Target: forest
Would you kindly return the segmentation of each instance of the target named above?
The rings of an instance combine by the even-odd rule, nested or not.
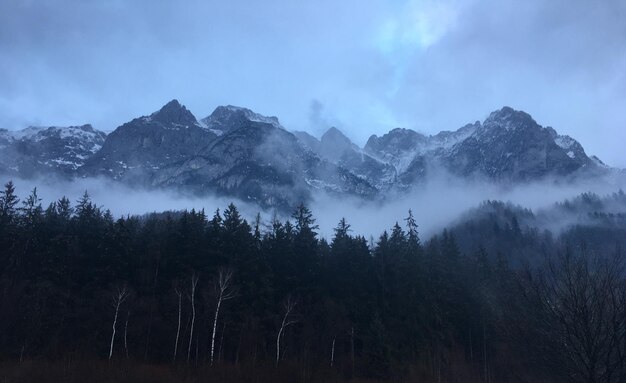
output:
[[[17,197],[12,181],[0,193],[0,379],[4,382],[193,382],[626,382],[626,291],[622,243],[626,237],[625,216],[592,211],[589,225],[572,225],[558,233],[539,229],[528,222],[546,218],[497,202],[487,202],[467,219],[428,239],[420,238],[418,222],[429,219],[412,210],[373,240],[352,232],[348,217],[338,222],[331,239],[320,238],[314,212],[304,205],[297,207],[289,219],[245,220],[233,203],[218,211],[175,211],[117,218],[86,194],[75,203],[64,197],[44,207],[35,189],[29,196]],[[576,211],[575,201],[557,206],[560,211]],[[611,200],[626,201],[622,191]],[[587,194],[579,202],[596,201]]]

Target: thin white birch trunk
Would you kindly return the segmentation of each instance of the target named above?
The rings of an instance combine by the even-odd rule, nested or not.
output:
[[[178,323],[176,335],[175,345],[173,359],[175,362],[177,355],[181,327],[182,311],[182,291],[180,291],[177,286],[177,288],[174,289],[178,297]]]
[[[190,361],[193,337],[195,318],[195,292],[199,277],[194,273],[191,280],[191,295],[192,315],[190,333],[188,347],[187,362]]]
[[[289,317],[295,307],[296,303],[291,297],[288,297],[284,305],[285,311],[281,325],[277,336],[276,343],[276,366],[278,366],[280,359],[280,344],[281,338],[286,327],[296,322],[294,321],[289,321]]]
[[[216,332],[218,317],[222,299],[221,294],[220,296],[217,303],[215,315],[214,319],[212,336],[211,343],[210,365],[213,366],[214,362],[214,354],[215,340]]]
[[[215,340],[220,309],[223,301],[234,298],[236,294],[234,290],[231,288],[231,284],[233,272],[228,269],[220,269],[219,272],[217,282],[215,287],[218,297],[214,319],[211,339],[210,360],[210,365],[213,366],[214,362]]]
[[[116,326],[118,318],[119,313],[119,309],[121,305],[127,297],[128,293],[126,287],[122,287],[122,288],[118,290],[116,294],[113,298],[113,304],[115,308],[115,312],[114,319],[112,327],[112,335],[110,345],[110,350],[108,359],[110,360],[113,354],[114,344],[116,332]]]

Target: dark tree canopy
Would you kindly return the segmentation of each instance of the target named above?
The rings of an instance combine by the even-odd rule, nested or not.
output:
[[[0,196],[0,361],[34,359],[66,362],[77,358],[125,360],[170,366],[177,352],[176,363],[204,366],[214,357],[216,369],[238,366],[242,371],[271,371],[285,381],[338,381],[356,378],[402,381],[526,381],[623,382],[626,376],[626,290],[621,250],[605,244],[625,231],[619,217],[597,216],[606,226],[574,227],[560,235],[539,232],[523,225],[523,212],[515,216],[497,203],[489,207],[500,212],[478,222],[455,226],[423,242],[419,237],[417,219],[410,210],[403,227],[397,221],[373,243],[353,231],[346,217],[339,221],[331,238],[320,238],[313,212],[301,204],[288,221],[276,217],[265,223],[259,215],[250,226],[233,203],[208,217],[203,210],[157,213],[139,217],[116,218],[92,201],[87,192],[74,204],[64,197],[43,208],[35,189],[20,202],[10,181]],[[546,261],[523,265],[512,256],[520,251],[544,253]],[[215,288],[224,271],[229,270],[228,290]],[[284,302],[297,302],[287,316]],[[599,203],[588,197],[579,203]]]

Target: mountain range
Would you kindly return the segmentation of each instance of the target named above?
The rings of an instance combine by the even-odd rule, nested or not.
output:
[[[88,125],[67,127],[30,127],[20,131],[0,130],[0,174],[10,177],[56,176],[69,178],[106,177],[134,187],[170,189],[202,195],[210,193],[235,197],[265,207],[288,208],[309,200],[316,191],[372,199],[383,198],[392,191],[406,191],[442,171],[460,177],[512,184],[541,180],[553,177],[566,181],[620,171],[607,166],[595,156],[588,156],[582,146],[573,138],[558,134],[553,128],[540,126],[528,113],[504,107],[491,113],[484,121],[468,124],[455,131],[445,131],[428,136],[409,129],[394,129],[380,137],[372,135],[362,149],[336,128],[331,127],[319,139],[305,132],[286,130],[276,117],[266,117],[243,107],[219,106],[207,117],[198,119],[175,99],[156,112],[129,121],[107,134]]]

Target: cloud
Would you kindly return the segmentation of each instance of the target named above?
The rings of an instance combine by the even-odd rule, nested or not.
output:
[[[395,13],[381,23],[375,40],[379,50],[386,55],[392,56],[403,50],[415,51],[424,50],[435,44],[456,24],[460,11],[460,2],[445,0],[440,1],[430,0],[410,0]]]
[[[549,180],[511,187],[481,181],[470,182],[439,172],[437,176],[431,177],[427,182],[405,195],[389,195],[384,203],[380,204],[347,199],[335,200],[319,194],[311,206],[320,226],[322,235],[328,238],[332,238],[332,230],[343,216],[350,223],[355,234],[364,235],[368,240],[370,235],[377,239],[384,229],[389,231],[397,221],[402,226],[410,208],[420,228],[421,237],[426,240],[457,220],[462,214],[488,200],[508,202],[537,211],[551,207],[556,203],[573,198],[585,192],[591,192],[601,195],[611,194],[626,187],[626,180],[622,179],[617,180],[609,179],[578,182],[574,184],[564,184]]]
[[[362,145],[372,133],[380,134],[399,126],[431,133],[455,129],[507,104],[530,113],[538,121],[579,139],[588,150],[613,166],[626,166],[621,146],[626,139],[626,115],[620,111],[626,102],[626,22],[626,3],[619,0],[596,2],[588,0],[482,0],[403,0],[341,1],[323,0],[307,3],[279,0],[261,2],[229,1],[147,1],[8,0],[0,2],[0,127],[13,129],[32,125],[73,125],[90,122],[98,129],[110,130],[135,117],[151,113],[173,97],[179,99],[201,118],[220,104],[242,105],[264,114],[278,116],[289,130],[311,130],[309,116],[311,100],[319,100],[326,113],[343,123],[342,131]]]
[[[418,222],[421,239],[428,239],[453,223],[466,212],[487,200],[496,200],[513,203],[537,212],[552,207],[555,203],[574,198],[585,192],[607,195],[626,188],[626,179],[593,180],[564,184],[551,180],[510,187],[484,182],[469,182],[441,172],[407,194],[388,193],[384,201],[367,201],[351,197],[340,198],[320,192],[315,193],[309,205],[318,224],[321,237],[331,240],[336,226],[341,218],[345,218],[353,230],[352,234],[377,239],[384,230],[390,230],[397,221],[402,226],[410,208]],[[100,178],[87,178],[68,181],[49,178],[30,180],[13,178],[18,196],[24,199],[35,186],[44,206],[64,196],[75,202],[87,191],[96,205],[110,210],[115,217],[143,214],[170,210],[203,209],[210,215],[218,208],[222,209],[232,202],[236,205],[244,217],[251,223],[259,212],[266,225],[276,214],[280,220],[291,219],[290,214],[261,209],[256,205],[228,197],[209,195],[200,197],[163,190],[144,190],[128,187],[114,181]],[[3,184],[11,178],[0,175],[0,180]],[[563,225],[559,222],[547,222],[554,227]]]

